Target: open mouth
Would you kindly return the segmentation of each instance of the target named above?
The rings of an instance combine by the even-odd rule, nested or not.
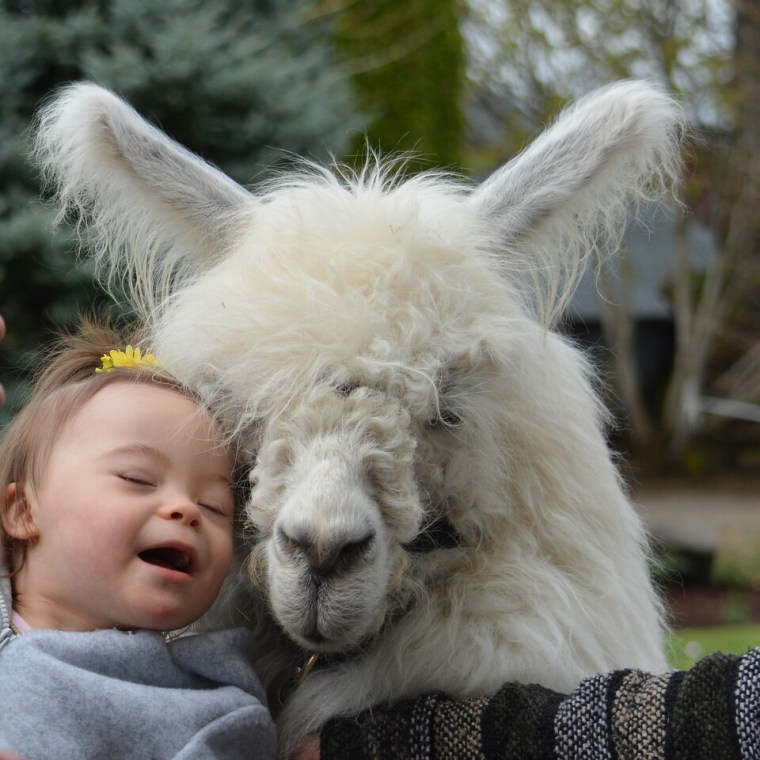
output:
[[[166,568],[184,573],[190,573],[193,564],[191,554],[187,551],[172,547],[158,547],[138,553],[139,558],[146,563]]]

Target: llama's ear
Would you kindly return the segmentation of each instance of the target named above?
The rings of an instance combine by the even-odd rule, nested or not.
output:
[[[86,227],[104,279],[109,285],[122,273],[136,305],[149,312],[186,276],[191,277],[216,261],[239,230],[241,213],[255,204],[253,196],[220,171],[179,145],[136,113],[129,105],[106,89],[88,82],[65,87],[38,113],[33,156],[43,172],[43,179],[52,187],[61,205],[61,215],[72,211],[81,226]]]
[[[644,200],[670,195],[682,177],[681,144],[686,132],[686,122],[680,106],[670,97],[646,82],[624,81],[593,92],[570,107],[524,151],[485,181],[473,194],[471,200],[495,232],[497,245],[509,254],[511,271],[522,269],[530,283],[531,296],[543,321],[551,321],[565,305],[591,253],[618,248],[630,206]]]

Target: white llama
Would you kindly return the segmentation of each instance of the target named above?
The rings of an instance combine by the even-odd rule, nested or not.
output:
[[[234,601],[236,613],[244,606],[260,633],[259,672],[269,687],[287,680],[312,652],[322,659],[291,691],[279,718],[284,750],[333,715],[437,689],[463,696],[488,694],[511,679],[567,690],[587,675],[626,665],[655,671],[664,667],[662,610],[648,576],[647,540],[613,465],[602,431],[604,414],[590,384],[590,368],[579,351],[550,329],[590,254],[617,245],[630,203],[670,191],[680,173],[681,111],[671,99],[646,83],[628,81],[597,91],[567,110],[528,148],[477,188],[436,172],[404,179],[387,167],[373,165],[356,175],[308,166],[252,194],[153,127],[113,94],[91,83],[67,87],[40,113],[35,155],[66,213],[72,210],[86,229],[106,280],[124,282],[149,325],[153,348],[167,366],[234,425],[252,456],[247,555]]]

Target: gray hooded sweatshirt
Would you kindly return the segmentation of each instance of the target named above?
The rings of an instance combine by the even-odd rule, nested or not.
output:
[[[10,627],[11,595],[6,573],[0,582],[0,748],[11,749],[29,760],[139,760],[202,760],[206,758],[264,760],[276,757],[275,731],[260,682],[251,666],[252,635],[248,630],[238,629],[188,635],[166,642],[161,632],[102,630],[87,633],[38,630],[15,636]]]

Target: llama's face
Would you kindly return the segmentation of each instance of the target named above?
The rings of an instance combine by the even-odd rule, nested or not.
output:
[[[256,461],[251,473],[252,493],[246,516],[257,540],[249,563],[253,578],[266,587],[274,615],[288,634],[302,646],[329,651],[348,651],[376,632],[388,617],[408,603],[420,561],[408,546],[426,526],[477,499],[472,483],[503,475],[503,463],[494,463],[494,452],[500,452],[497,405],[505,398],[493,363],[496,350],[484,335],[502,333],[517,311],[503,282],[491,273],[484,257],[462,253],[477,235],[452,201],[439,216],[439,229],[453,228],[440,237],[422,224],[411,202],[397,224],[385,223],[374,198],[368,209],[355,199],[342,215],[288,198],[289,217],[276,205],[255,230],[256,248],[246,246],[188,289],[167,314],[156,349],[179,375],[196,387],[209,387],[210,401],[244,422],[244,434]]]
[[[410,602],[415,580],[409,572],[420,560],[410,546],[427,525],[465,506],[468,499],[478,498],[471,479],[473,448],[466,440],[475,425],[469,414],[477,407],[477,396],[465,399],[459,393],[470,377],[467,366],[458,366],[460,389],[453,393],[450,374],[427,370],[421,378],[400,371],[393,382],[358,371],[362,363],[356,361],[353,381],[320,381],[263,424],[254,436],[259,457],[251,473],[252,493],[247,515],[259,538],[248,563],[253,577],[266,584],[273,614],[288,634],[305,648],[344,652],[358,646]]]
[[[364,387],[315,387],[279,418],[272,420],[263,432],[258,461],[251,474],[254,485],[248,515],[262,538],[251,560],[254,574],[263,559],[273,613],[286,631],[303,646],[331,650],[351,649],[381,625],[407,559],[402,545],[414,538],[423,517],[414,476],[415,443],[408,411],[395,399],[380,391]]]

